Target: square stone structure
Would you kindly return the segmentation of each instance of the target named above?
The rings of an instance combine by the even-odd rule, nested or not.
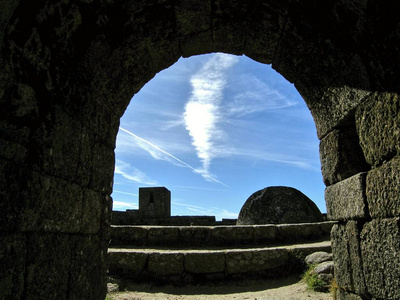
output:
[[[167,188],[163,187],[151,187],[147,188],[139,188],[139,218],[166,218],[171,216],[171,192]]]

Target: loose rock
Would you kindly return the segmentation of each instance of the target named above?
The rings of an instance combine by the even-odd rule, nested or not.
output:
[[[320,251],[319,252],[315,252],[311,254],[306,257],[305,261],[308,265],[317,264],[327,261],[332,260],[332,254],[326,252]]]
[[[316,274],[333,274],[334,270],[334,265],[333,261],[326,261],[321,263],[315,267],[313,272]]]

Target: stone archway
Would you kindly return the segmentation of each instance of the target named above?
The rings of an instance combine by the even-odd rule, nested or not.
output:
[[[400,290],[399,185],[399,90],[398,21],[395,1],[361,0],[353,1],[333,0],[322,3],[316,0],[252,1],[215,0],[205,1],[92,1],[88,0],[30,1],[5,0],[0,15],[0,75],[1,119],[0,176],[1,190],[0,237],[3,247],[0,251],[0,296],[12,295],[17,299],[83,299],[102,299],[105,295],[106,254],[111,202],[115,140],[119,119],[132,96],[159,71],[173,64],[179,57],[214,52],[244,54],[262,63],[269,63],[287,79],[295,84],[313,114],[321,144],[322,172],[327,185],[326,200],[330,217],[339,221],[332,233],[338,282],[344,299],[356,294],[363,298],[394,299]]]

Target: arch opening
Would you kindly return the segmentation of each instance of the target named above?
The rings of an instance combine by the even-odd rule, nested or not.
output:
[[[172,191],[172,215],[215,215],[217,219],[236,218],[243,204],[252,193],[267,186],[280,185],[291,186],[303,191],[314,201],[322,212],[326,212],[324,197],[324,185],[321,177],[317,136],[313,119],[304,101],[293,86],[269,66],[245,57],[219,53],[214,53],[181,59],[169,68],[160,72],[135,95],[122,118],[117,141],[113,199],[114,210],[137,209],[139,186],[165,186]]]

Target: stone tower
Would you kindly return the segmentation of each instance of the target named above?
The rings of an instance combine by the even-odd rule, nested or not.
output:
[[[149,187],[147,188],[139,188],[139,217],[142,218],[152,219],[153,218],[165,218],[171,216],[171,193],[167,188],[163,187]]]

